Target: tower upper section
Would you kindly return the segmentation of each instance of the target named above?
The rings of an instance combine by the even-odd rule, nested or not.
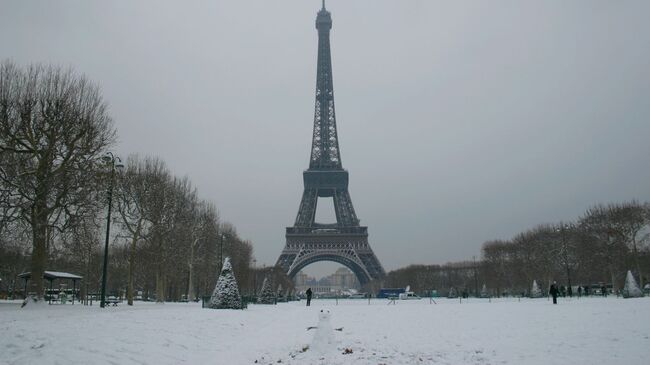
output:
[[[322,9],[318,12],[316,20],[316,28],[320,31],[328,31],[332,28],[332,24],[331,15],[325,8],[325,5],[323,0],[323,5]]]
[[[336,124],[331,57],[329,33],[332,26],[331,14],[326,10],[323,2],[323,8],[318,12],[316,20],[316,27],[318,31],[318,45],[317,76],[315,102],[315,110],[312,145],[309,170],[338,170],[342,169]]]

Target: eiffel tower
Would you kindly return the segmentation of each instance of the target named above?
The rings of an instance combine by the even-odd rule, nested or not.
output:
[[[318,32],[318,45],[317,78],[313,135],[309,169],[303,172],[304,191],[294,226],[286,228],[286,244],[276,264],[281,267],[292,278],[303,268],[313,263],[321,261],[332,261],[344,265],[354,272],[362,286],[372,280],[383,278],[386,273],[369,245],[367,227],[360,226],[348,190],[348,172],[342,168],[336,125],[329,33],[332,26],[331,14],[327,11],[323,0],[323,5],[316,18],[316,28]],[[336,217],[336,223],[324,224],[315,222],[318,197],[332,198]]]

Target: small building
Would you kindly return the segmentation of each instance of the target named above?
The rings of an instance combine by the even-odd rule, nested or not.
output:
[[[59,293],[59,290],[55,290],[53,287],[53,283],[55,280],[64,281],[72,281],[72,297],[71,295],[72,304],[74,304],[74,299],[76,295],[77,289],[77,281],[81,281],[82,277],[78,275],[73,274],[64,272],[50,271],[44,271],[43,279],[49,281],[49,290],[45,290],[47,291],[45,298],[51,303],[54,293]],[[31,278],[31,272],[26,272],[18,275],[18,277],[24,279],[24,291],[25,299],[27,296],[27,283]]]

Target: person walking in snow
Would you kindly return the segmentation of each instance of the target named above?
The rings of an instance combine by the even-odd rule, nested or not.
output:
[[[559,291],[557,287],[557,283],[554,281],[549,290],[549,294],[553,297],[553,304],[557,304],[557,299],[559,292]]]
[[[308,288],[306,292],[307,299],[306,306],[310,306],[310,304],[312,296],[312,292],[311,288]]]

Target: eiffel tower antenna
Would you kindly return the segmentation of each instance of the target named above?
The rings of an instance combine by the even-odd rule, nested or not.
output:
[[[322,8],[317,14],[316,23],[318,34],[317,76],[312,141],[309,168],[303,172],[304,191],[294,225],[286,228],[286,244],[276,265],[282,267],[291,279],[304,267],[319,261],[333,261],[348,267],[356,276],[360,284],[364,285],[372,280],[381,279],[386,275],[368,242],[367,227],[360,225],[353,206],[348,189],[349,174],[343,169],[339,147],[335,113],[331,56],[329,33],[332,26],[331,14],[325,8],[325,0]],[[318,198],[332,198],[337,223],[322,224],[315,221]]]

